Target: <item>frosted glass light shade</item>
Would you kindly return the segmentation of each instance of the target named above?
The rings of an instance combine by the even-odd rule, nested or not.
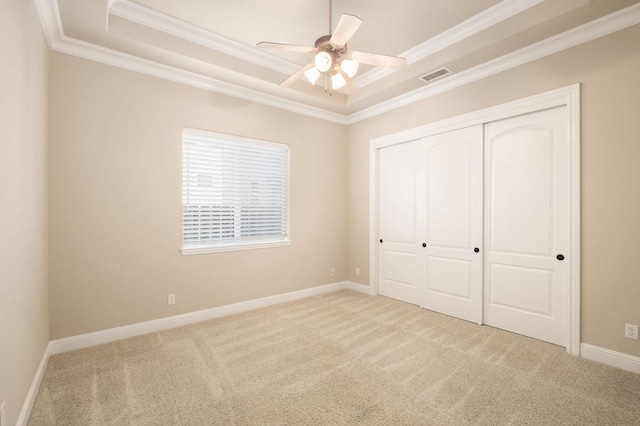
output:
[[[317,68],[313,67],[304,72],[305,76],[312,85],[316,85],[315,84],[317,80],[320,75],[320,73]]]
[[[322,51],[316,54],[314,61],[314,64],[318,71],[322,72],[326,72],[331,68],[332,64],[332,58],[330,54],[326,52]]]
[[[341,68],[349,78],[353,78],[356,74],[358,70],[359,64],[358,60],[345,59],[341,62],[340,66]]]
[[[346,82],[346,81],[340,73],[335,73],[337,74],[332,75],[332,89],[339,89],[345,86]]]

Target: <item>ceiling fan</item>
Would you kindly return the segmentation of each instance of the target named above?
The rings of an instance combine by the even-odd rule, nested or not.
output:
[[[279,43],[265,42],[258,43],[257,47],[301,53],[311,53],[315,55],[313,60],[290,76],[279,85],[288,87],[304,75],[313,86],[320,76],[324,77],[325,91],[331,94],[332,90],[342,89],[345,94],[349,95],[355,93],[357,89],[353,78],[357,72],[360,63],[397,69],[404,67],[407,63],[405,58],[348,50],[347,43],[364,21],[353,14],[343,14],[332,34],[322,36],[317,39],[314,47],[310,47]],[[329,0],[329,32],[332,32],[332,0]]]

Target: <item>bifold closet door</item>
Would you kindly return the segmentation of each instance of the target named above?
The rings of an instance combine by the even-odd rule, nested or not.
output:
[[[379,150],[379,174],[378,178],[379,198],[379,258],[379,294],[415,304],[419,304],[419,283],[424,280],[423,263],[419,261],[420,233],[424,227],[424,198],[417,195],[424,192],[425,180],[425,168],[421,161],[424,149],[419,140],[386,147]]]
[[[481,324],[482,320],[483,275],[482,271],[483,205],[483,126],[476,126],[429,137],[424,139],[426,154],[426,203],[427,230],[423,250],[426,256],[426,277],[421,305],[428,309]]]
[[[567,316],[568,308],[570,231],[570,152],[566,106],[485,124],[485,286],[484,322],[490,325],[542,340],[566,346],[568,342]]]

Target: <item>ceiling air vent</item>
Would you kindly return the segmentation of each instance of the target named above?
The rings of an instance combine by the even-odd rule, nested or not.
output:
[[[452,73],[452,71],[446,67],[441,68],[433,71],[419,78],[425,82],[431,82],[435,80],[443,77]]]

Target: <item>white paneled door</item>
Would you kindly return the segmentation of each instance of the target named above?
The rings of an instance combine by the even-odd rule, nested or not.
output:
[[[467,128],[425,138],[423,142],[426,153],[425,163],[426,167],[426,216],[427,230],[422,249],[425,253],[426,277],[421,305],[425,308],[481,324],[483,285],[482,265],[483,209],[483,125]]]
[[[424,193],[425,179],[425,170],[420,160],[424,149],[419,140],[391,146],[379,150],[379,267],[379,294],[415,304],[419,304],[419,284],[423,279],[424,272],[423,263],[418,261],[420,233],[424,226],[424,201],[418,194]]]
[[[570,229],[570,149],[566,119],[566,107],[559,107],[486,124],[484,129],[485,151],[485,220],[484,323],[490,325],[549,342],[564,345],[568,342],[568,312]]]
[[[424,138],[397,144],[403,134],[375,141],[371,152],[375,154],[372,172],[375,198],[372,204],[373,233],[376,229],[377,259],[372,258],[372,278],[378,277],[378,293],[468,321],[492,326],[567,347],[571,353],[577,354],[579,347],[579,277],[572,275],[579,267],[579,159],[577,87],[536,97],[536,107],[529,99],[451,122],[447,121],[406,132],[407,137],[415,137],[422,130]]]

